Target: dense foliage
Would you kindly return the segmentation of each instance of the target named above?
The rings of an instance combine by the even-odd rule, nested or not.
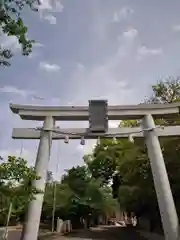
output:
[[[112,181],[112,185],[114,196],[118,199],[121,209],[130,212],[134,212],[138,217],[142,216],[147,218],[157,226],[160,219],[155,191],[153,181],[149,159],[148,158],[146,146],[144,144],[137,142],[134,145],[125,140],[118,141],[114,142],[113,140],[101,140],[101,143],[96,146],[91,155],[85,156],[85,159],[92,174],[96,178],[100,179],[105,183]],[[180,198],[179,191],[179,186],[180,176],[179,178],[180,164],[179,158],[180,154],[180,147],[179,138],[167,138],[165,139],[160,139],[161,144],[170,182],[175,200],[178,213],[180,215],[180,207],[179,202]],[[167,80],[158,82],[156,85],[152,86],[152,96],[145,102],[150,103],[170,103],[180,101],[180,77],[177,78],[168,78]],[[160,119],[156,119],[156,124],[163,125],[179,124],[179,119],[172,119],[168,120]],[[140,121],[128,121],[120,122],[120,127],[134,127],[139,125]]]
[[[82,224],[81,219],[85,219],[96,218],[100,214],[105,216],[113,214],[114,210],[117,208],[117,202],[112,196],[111,188],[107,186],[102,186],[101,182],[93,178],[89,172],[88,168],[85,166],[77,166],[67,171],[67,172],[63,177],[61,183],[56,183],[56,210],[55,215],[64,219],[71,219],[76,228]],[[54,184],[48,184],[46,188],[44,205],[43,208],[43,216],[49,216],[51,219],[52,213],[52,199],[54,188]],[[48,205],[49,207],[49,212],[47,215]]]
[[[6,221],[6,217],[9,210],[10,205],[11,207],[11,220],[13,216],[13,218],[16,222],[18,220],[25,210],[26,207],[29,201],[30,201],[34,198],[36,193],[38,193],[38,189],[33,188],[31,184],[32,180],[38,180],[39,178],[36,174],[36,173],[33,167],[28,167],[27,162],[22,158],[17,158],[13,156],[9,156],[6,162],[2,162],[0,165],[0,213],[1,211],[0,218],[0,224],[2,224]]]
[[[18,1],[12,0],[3,0],[5,1],[0,1],[0,36],[6,35],[7,36],[12,36],[16,37],[21,47],[23,56],[24,55],[29,55],[32,49],[32,45],[34,42],[33,40],[29,40],[27,36],[28,29],[24,24],[21,14],[24,8],[29,8],[34,11],[38,10],[37,6],[40,4],[39,0],[22,0]],[[9,49],[3,47],[5,46],[1,45],[0,46],[0,66],[9,66],[10,64],[9,59],[13,56],[13,52]]]

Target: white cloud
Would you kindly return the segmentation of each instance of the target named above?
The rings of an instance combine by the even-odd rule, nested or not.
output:
[[[35,93],[32,91],[30,91],[22,89],[17,88],[13,86],[3,86],[5,87],[1,87],[0,90],[1,93],[13,94],[18,95],[25,98]]]
[[[91,153],[93,148],[95,147],[97,140],[86,140],[85,143],[85,145],[78,144],[76,150],[77,148],[77,151],[81,153],[83,155]]]
[[[23,158],[27,161],[28,161],[29,166],[30,165],[34,165],[34,164],[36,157],[36,152],[34,151],[30,151],[26,149],[20,147],[19,149],[10,149],[0,150],[0,156],[6,161],[8,158],[8,156],[22,157]]]
[[[81,71],[85,69],[85,66],[81,63],[77,63],[77,68],[80,72]]]
[[[0,45],[1,47],[6,49],[10,49],[14,54],[20,51],[21,49],[21,45],[20,45],[16,36],[8,36],[8,35],[3,33],[1,29],[0,32]],[[44,45],[38,42],[35,42],[33,45],[32,49],[33,49],[32,53],[29,54],[28,57],[31,58],[37,55],[38,54],[37,49],[37,48],[41,48],[45,46]]]
[[[135,39],[137,37],[138,33],[137,29],[133,28],[131,28],[129,29],[122,34],[122,37],[127,40],[131,40],[131,41]]]
[[[78,63],[74,72],[69,72],[68,77],[60,91],[65,90],[67,85],[66,95],[60,92],[61,99],[50,99],[43,101],[43,105],[47,103],[52,105],[56,102],[61,105],[66,101],[72,102],[72,105],[81,104],[88,104],[88,99],[101,98],[108,99],[109,104],[124,104],[137,103],[139,96],[133,87],[128,83],[131,79],[129,72],[133,71],[132,62],[135,46],[134,46],[136,39],[138,36],[138,32],[135,28],[130,28],[122,34],[117,42],[117,51],[109,55],[110,52],[109,45],[106,44],[109,36],[109,28],[112,17],[111,14],[108,18],[101,10],[96,8],[97,12],[93,10],[93,19],[95,19],[93,26],[87,25],[91,30],[90,39],[91,43],[88,47],[77,49],[77,53],[76,56],[78,61],[79,54],[83,49],[84,57],[80,60],[87,62],[84,64]],[[72,141],[69,145],[63,145],[63,140],[60,145],[60,160],[62,160],[60,166],[62,172],[64,168],[67,168],[81,161],[81,157],[85,153],[90,151],[96,141],[87,141],[85,146],[79,145],[79,141]],[[42,19],[54,12],[51,5],[51,1],[43,1],[44,6],[41,6]],[[99,44],[103,42],[103,46],[106,56],[103,61],[99,62],[98,57],[99,52],[97,50],[97,58],[93,59],[94,55],[92,52],[93,49],[98,49]],[[12,125],[12,118],[9,113],[9,118],[8,129],[12,130],[12,126],[17,125],[21,127],[25,122],[27,127],[31,127],[31,123],[20,120],[18,116],[16,117],[18,123]],[[44,62],[40,64],[41,69],[45,69],[52,72],[55,69],[59,71],[60,67],[51,67],[55,64]],[[57,151],[52,151],[52,163],[50,163],[55,171],[55,162]],[[6,137],[6,141],[3,145],[2,149],[6,149],[9,143],[7,140],[7,133],[5,132],[3,139]],[[113,122],[109,122],[109,127],[115,127],[119,124],[119,120],[118,123]],[[93,65],[88,66],[87,58],[94,61]],[[26,141],[29,147],[34,143],[34,141]],[[55,92],[52,87],[52,93],[49,88],[49,92],[54,97]],[[82,127],[83,124],[80,122],[78,127]],[[15,142],[19,142],[17,139],[12,145],[14,146]],[[69,16],[71,21],[74,19]],[[108,44],[113,44],[112,42],[108,42]],[[50,43],[46,47],[50,47]],[[95,44],[97,48],[93,48]],[[60,125],[62,128],[63,123]],[[96,17],[98,21],[97,25]],[[53,141],[54,146],[55,141]]]
[[[133,28],[129,28],[129,29],[122,33],[118,38],[119,45],[118,52],[119,58],[120,56],[122,57],[126,56],[133,48],[135,43],[135,41],[138,35],[138,33],[137,29]]]
[[[55,13],[62,12],[64,7],[62,6],[64,5],[62,5],[60,0],[42,0],[40,1],[41,3],[38,7],[40,15],[40,18],[43,19],[48,20],[50,24],[56,24],[56,17],[55,17],[50,13]]]
[[[36,41],[33,45],[33,47],[37,48],[41,48],[45,46],[41,43],[37,42]]]
[[[59,98],[53,98],[48,96],[46,97],[41,96],[37,95],[33,95],[32,97],[33,103],[32,101],[32,104],[34,104],[33,102],[36,102],[37,103],[41,105],[50,105],[48,106],[57,105],[61,105],[62,103],[61,99]]]
[[[49,15],[44,16],[44,19],[48,21],[49,21],[50,24],[56,24],[56,17],[54,17],[54,16],[49,14]]]
[[[40,69],[44,70],[48,72],[58,72],[60,70],[60,66],[56,64],[52,64],[45,62],[40,62],[40,66],[39,64]]]
[[[0,44],[2,48],[9,49],[14,53],[18,52],[19,50],[20,52],[21,47],[18,41],[17,37],[13,36],[8,36],[1,31],[0,32]]]
[[[64,5],[62,5],[60,0],[40,0],[40,5],[38,7],[40,11],[44,11],[55,12],[62,12],[64,7],[62,6]]]
[[[124,101],[128,102],[128,97],[130,97],[132,93],[133,89],[129,86],[128,82],[121,77],[122,68],[120,67],[125,63],[123,62],[129,58],[132,54],[132,47],[138,33],[137,29],[132,28],[127,31],[123,33],[119,38],[119,46],[116,53],[111,56],[103,63],[95,66],[91,69],[87,68],[81,64],[78,64],[76,69],[71,77],[72,87],[71,91],[75,93],[75,95],[71,93],[71,99],[68,100],[77,104],[87,103],[89,99],[108,99],[111,104],[123,103]]]
[[[161,55],[163,52],[162,48],[153,49],[149,48],[146,46],[142,46],[138,48],[137,53],[137,59],[140,60],[147,57],[152,56],[154,56]]]
[[[174,25],[173,28],[172,28],[174,32],[180,32],[180,24],[176,25]]]
[[[36,58],[39,54],[38,53],[33,51],[34,52],[32,52],[27,56],[29,59],[33,59]]]
[[[61,99],[59,98],[51,98],[51,106],[52,104],[56,105],[60,105],[61,101]]]
[[[39,7],[38,5],[39,11],[48,10],[52,10],[52,5],[51,1],[47,0],[41,0],[40,3]]]
[[[52,13],[53,11],[56,12],[62,12],[64,7],[63,6],[60,1],[61,0],[55,0],[54,3],[54,8],[52,9]]]
[[[127,6],[123,7],[119,12],[117,11],[114,12],[113,19],[114,22],[119,22],[128,18],[134,13],[134,10],[131,8]]]
[[[118,12],[114,12],[113,18],[113,22],[119,22],[119,19]]]
[[[129,58],[132,59],[132,51],[136,38],[138,35],[138,31],[133,28],[129,28],[127,31],[123,32],[119,38],[117,52],[111,56],[104,62],[98,65],[96,65],[92,68],[88,68],[81,63],[77,63],[75,71],[72,74],[70,83],[67,92],[67,96],[69,90],[69,102],[71,102],[71,105],[83,105],[88,104],[88,99],[107,99],[109,105],[118,104],[132,104],[132,98],[134,103],[136,103],[136,98],[140,97],[136,93],[136,89],[132,88],[124,77],[121,77],[121,74],[123,67],[124,62],[127,61],[129,62]],[[77,145],[76,149],[82,156],[87,153],[91,152],[97,140],[92,140],[90,141],[86,141],[86,146]],[[118,127],[120,121],[109,121],[109,127]],[[79,123],[79,126],[75,127],[88,127],[83,125],[83,123]]]
[[[118,128],[120,123],[120,121],[110,121],[108,122],[109,128]]]
[[[36,42],[33,44],[32,51],[28,56],[28,58],[32,58],[30,59],[34,58],[33,59],[39,55],[40,54],[39,49],[39,48],[43,48],[44,46],[42,43]]]

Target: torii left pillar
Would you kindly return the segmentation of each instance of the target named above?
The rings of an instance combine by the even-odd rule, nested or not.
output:
[[[35,197],[35,199],[30,202],[28,208],[26,219],[23,229],[21,237],[21,240],[37,240],[38,236],[40,220],[43,201],[44,195],[45,186],[46,182],[48,165],[50,157],[50,154],[52,142],[52,131],[48,130],[53,128],[54,126],[54,121],[53,117],[46,117],[44,121],[43,128],[44,130],[41,131],[40,141],[39,145],[35,167],[36,172],[40,179],[38,180],[33,181],[32,185],[37,189],[41,191],[42,191],[42,193],[38,193]]]

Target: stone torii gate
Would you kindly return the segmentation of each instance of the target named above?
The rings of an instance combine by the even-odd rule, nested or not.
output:
[[[22,105],[10,104],[10,108],[14,114],[18,114],[23,120],[30,120],[43,121],[43,128],[13,128],[12,138],[16,139],[40,139],[35,167],[37,173],[41,178],[33,182],[33,186],[43,191],[45,190],[46,177],[51,148],[52,140],[64,139],[67,134],[69,139],[96,139],[99,137],[113,138],[111,137],[122,138],[128,138],[131,134],[135,138],[141,138],[145,137],[145,141],[148,149],[148,153],[150,161],[161,217],[163,227],[166,240],[175,240],[179,239],[179,223],[170,186],[164,161],[158,137],[176,136],[176,137],[180,135],[180,126],[171,126],[162,128],[157,126],[155,126],[153,118],[177,118],[179,115],[180,103],[168,104],[146,104],[119,106],[107,106],[107,102],[102,100],[91,100],[88,106],[57,107]],[[36,199],[32,200],[29,205],[26,220],[21,238],[21,240],[37,240],[39,227],[44,194],[37,194]],[[126,120],[129,119],[135,119],[142,120],[141,127],[133,128],[124,128],[108,129],[108,120]],[[55,121],[89,121],[91,127],[87,128],[63,129],[55,127]]]

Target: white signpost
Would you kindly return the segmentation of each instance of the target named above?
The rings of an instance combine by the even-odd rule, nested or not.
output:
[[[37,175],[41,177],[40,179],[33,182],[33,186],[43,191],[45,190],[46,176],[50,154],[52,140],[64,139],[66,143],[70,139],[82,139],[84,144],[84,139],[97,139],[98,137],[107,138],[127,138],[130,136],[136,138],[141,138],[145,137],[145,141],[148,149],[148,153],[150,161],[161,217],[163,227],[166,240],[175,240],[179,239],[179,223],[170,186],[164,161],[158,137],[179,136],[180,134],[180,126],[163,127],[155,126],[153,118],[177,118],[179,114],[180,103],[168,104],[145,104],[121,106],[108,106],[106,101],[100,100],[102,101],[90,101],[89,106],[56,107],[42,106],[20,105],[10,104],[10,107],[14,114],[19,114],[22,119],[27,120],[43,121],[43,125],[42,128],[27,128],[29,129],[17,128],[13,129],[12,137],[15,139],[40,139],[35,168],[36,168]],[[44,194],[37,194],[36,199],[31,201],[29,205],[26,220],[21,238],[21,240],[37,240]],[[129,119],[142,119],[142,123],[141,127],[135,128],[124,128],[108,129],[107,124],[108,120],[127,120]],[[56,121],[89,121],[90,127],[86,129],[81,128],[67,129],[63,129],[54,126]]]

